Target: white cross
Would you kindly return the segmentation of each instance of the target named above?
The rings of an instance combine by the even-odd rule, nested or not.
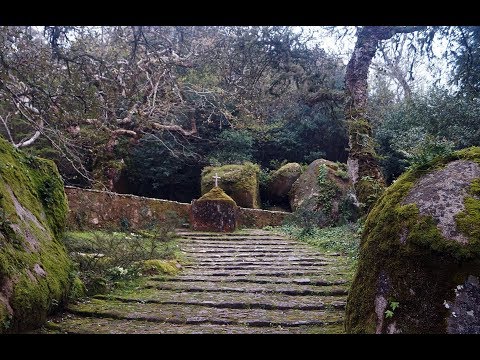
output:
[[[215,179],[215,187],[219,186],[218,185],[218,179],[220,179],[222,178],[218,176],[218,173],[215,173],[215,176],[212,177]]]

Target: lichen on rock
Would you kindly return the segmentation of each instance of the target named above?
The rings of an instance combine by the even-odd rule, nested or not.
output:
[[[295,182],[300,176],[302,172],[302,168],[300,164],[296,163],[287,163],[275,171],[270,175],[270,179],[268,183],[267,193],[270,201],[274,204],[281,204],[288,203],[289,201],[288,195],[292,187]]]
[[[350,333],[389,333],[393,331],[404,333],[480,333],[480,317],[472,317],[480,306],[480,297],[472,295],[479,282],[474,281],[480,276],[480,199],[479,195],[480,173],[480,148],[472,147],[435,160],[426,165],[408,171],[393,183],[379,199],[367,217],[362,237],[358,269],[349,294],[346,312],[346,331]],[[387,317],[378,310],[381,302],[400,303],[399,307]],[[466,289],[462,294],[459,289]]]
[[[48,160],[32,157],[14,148],[7,142],[0,138],[0,332],[15,332],[39,326],[45,321],[47,315],[67,299],[73,278],[73,266],[68,257],[61,239],[66,221],[68,206],[63,187],[63,182],[54,163]]]
[[[318,217],[323,219],[316,224],[322,226],[335,224],[341,219],[342,213],[342,209],[349,200],[349,193],[352,192],[351,183],[348,176],[346,164],[336,163],[322,159],[317,159],[309,165],[306,169],[293,184],[289,194],[291,209],[296,212],[318,213]]]
[[[219,186],[235,201],[238,206],[257,209],[261,207],[259,191],[259,174],[260,170],[259,166],[248,162],[241,165],[226,165],[218,167],[206,167],[202,170],[201,181],[201,192],[203,196],[214,187],[214,181],[213,176],[217,173],[220,178],[218,182]]]

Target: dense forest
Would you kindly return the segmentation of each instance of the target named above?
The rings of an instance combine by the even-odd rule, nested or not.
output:
[[[261,180],[265,181],[271,171],[288,162],[308,164],[318,158],[346,162],[352,147],[352,123],[346,120],[348,97],[348,68],[352,63],[351,54],[325,50],[323,35],[338,43],[350,41],[360,51],[371,46],[371,58],[366,62],[365,89],[368,80],[368,98],[362,113],[371,129],[372,157],[379,163],[386,185],[390,184],[407,168],[453,150],[480,144],[479,92],[480,88],[480,27],[422,27],[392,31],[364,28],[234,27],[128,26],[93,27],[67,26],[9,26],[0,28],[0,134],[20,149],[55,161],[66,184],[187,202],[200,196],[200,173],[205,166],[252,162],[261,165]]]

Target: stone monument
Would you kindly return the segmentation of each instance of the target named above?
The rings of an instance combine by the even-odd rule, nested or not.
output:
[[[212,177],[215,181],[215,185],[212,189],[197,200],[193,200],[191,209],[190,218],[193,230],[200,231],[227,232],[231,232],[235,230],[237,226],[237,207],[236,202],[221,189],[218,185],[218,179],[220,179],[217,173]]]

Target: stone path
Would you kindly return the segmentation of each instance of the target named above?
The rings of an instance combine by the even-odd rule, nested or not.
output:
[[[242,233],[227,234],[188,232],[181,232],[179,244],[189,262],[178,276],[169,278],[151,276],[142,288],[130,291],[96,296],[87,302],[70,305],[67,312],[55,320],[62,332],[73,333],[343,333],[344,310],[348,287],[345,275],[350,271],[345,259],[337,254],[322,254],[309,246],[262,230],[247,230]]]

